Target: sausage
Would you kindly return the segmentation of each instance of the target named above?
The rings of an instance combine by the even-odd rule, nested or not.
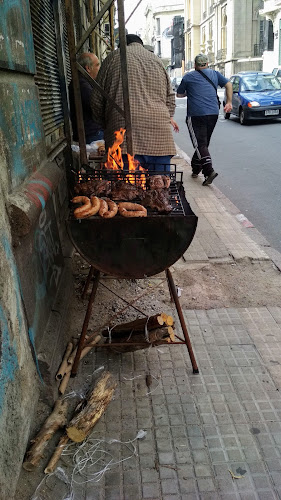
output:
[[[118,205],[113,201],[107,198],[103,200],[108,204],[108,211],[103,214],[103,217],[106,218],[110,218],[114,217],[117,213],[118,209]]]
[[[100,205],[99,214],[102,218],[107,211],[108,213],[108,205],[107,201],[106,201],[103,199],[100,200]]]
[[[121,202],[118,207],[120,215],[126,217],[145,217],[147,216],[147,212],[146,208],[139,204],[127,202]]]
[[[101,201],[97,196],[91,196],[90,200],[91,202],[92,208],[90,210],[90,215],[94,215],[98,213],[100,209]]]
[[[88,197],[84,196],[77,196],[72,199],[73,204],[74,203],[83,203],[83,205],[82,206],[77,208],[74,210],[74,214],[75,218],[82,218],[86,216],[85,214],[91,207],[91,201]]]

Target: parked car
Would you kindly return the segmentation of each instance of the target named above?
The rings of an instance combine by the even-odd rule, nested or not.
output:
[[[276,76],[281,82],[281,67],[276,67],[278,68],[274,68],[272,72],[273,75]]]
[[[229,119],[231,114],[238,116],[241,125],[245,124],[250,120],[257,119],[259,120],[277,118],[281,117],[281,83],[278,78],[271,73],[267,73],[259,71],[253,72],[249,71],[240,72],[230,78],[233,88],[232,109],[231,113],[224,113],[225,119]],[[226,101],[226,92],[224,95],[224,106]]]
[[[175,92],[176,92],[181,82],[182,78],[183,77],[175,77],[174,79],[173,77],[172,83],[172,87]]]

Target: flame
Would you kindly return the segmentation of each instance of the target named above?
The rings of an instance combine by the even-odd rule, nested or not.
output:
[[[122,153],[120,145],[123,143],[126,130],[127,129],[121,128],[120,129],[120,130],[114,132],[115,138],[115,140],[112,146],[108,148],[107,159],[105,165],[107,169],[112,169],[116,170],[119,169],[123,169],[124,163],[123,165]]]
[[[120,127],[120,130],[114,132],[115,140],[112,146],[108,149],[107,158],[105,165],[106,169],[123,170],[124,168],[124,164],[122,156],[121,144],[123,143],[126,129]],[[141,166],[137,160],[135,160],[133,155],[127,154],[129,172],[141,171],[146,172],[146,170]],[[129,173],[126,177],[127,181],[134,184],[135,183],[144,187],[146,183],[146,176],[143,174],[137,176]]]

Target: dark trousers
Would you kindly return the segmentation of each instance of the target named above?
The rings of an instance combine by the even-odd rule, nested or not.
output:
[[[218,119],[218,115],[206,115],[202,116],[190,116],[186,118],[186,122],[192,143],[195,151],[191,161],[192,172],[197,175],[202,171],[205,177],[207,177],[213,172],[212,161],[208,148],[212,134]]]

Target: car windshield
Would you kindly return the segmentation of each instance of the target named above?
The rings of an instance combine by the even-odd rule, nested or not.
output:
[[[281,83],[275,76],[270,74],[271,75],[254,75],[244,76],[241,80],[241,91],[255,91],[260,92],[272,90],[281,90]]]

